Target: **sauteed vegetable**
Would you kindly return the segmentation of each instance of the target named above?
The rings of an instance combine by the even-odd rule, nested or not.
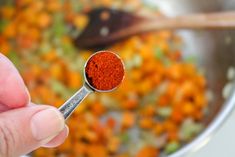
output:
[[[181,40],[172,32],[168,30],[131,37],[115,45],[111,45],[107,49],[116,52],[123,58],[126,69],[125,79],[120,87],[115,92],[90,95],[72,116],[68,122],[70,130],[70,135],[63,145],[55,149],[39,149],[32,154],[36,157],[53,157],[57,156],[78,157],[152,157],[173,153],[183,145],[193,139],[203,128],[202,120],[205,116],[208,102],[206,95],[207,88],[205,78],[192,60],[183,58],[180,50]],[[91,54],[92,50],[81,50],[73,45],[73,38],[82,30],[89,20],[82,12],[87,11],[93,7],[103,6],[115,8],[120,8],[130,11],[137,11],[141,13],[153,11],[151,7],[142,4],[137,0],[121,0],[117,1],[105,0],[65,0],[42,0],[38,1],[28,0],[17,0],[12,2],[8,1],[0,7],[0,51],[9,57],[18,67],[30,91],[33,102],[53,105],[58,107],[82,85],[82,71],[85,61]],[[161,16],[157,12],[155,16]],[[106,17],[105,12],[102,17]]]

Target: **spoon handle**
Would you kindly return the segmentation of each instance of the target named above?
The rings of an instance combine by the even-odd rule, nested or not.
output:
[[[192,14],[184,15],[173,17],[169,17],[151,18],[147,20],[148,22],[142,25],[142,30],[145,31],[156,30],[165,28],[166,29],[235,29],[235,11],[229,11],[231,12],[226,12],[208,13],[204,13]]]
[[[89,94],[93,91],[86,86],[87,85],[82,85],[84,86],[78,91],[68,100],[59,108],[59,110],[63,115],[66,121],[67,118],[68,120],[68,118],[76,108],[84,99]]]
[[[176,29],[191,29],[195,30],[208,29],[226,30],[228,29],[235,30],[235,11],[232,11],[228,12],[206,13],[189,14],[187,15],[182,15],[174,17],[150,17],[146,18],[138,23],[117,31],[106,37],[105,36],[106,42],[113,40],[114,41],[118,39],[122,39],[122,38],[137,34],[142,33],[161,30],[164,29],[164,30],[171,29],[175,30]],[[103,41],[99,39],[98,37],[95,42],[98,43],[96,42]],[[94,38],[92,41],[94,42]]]

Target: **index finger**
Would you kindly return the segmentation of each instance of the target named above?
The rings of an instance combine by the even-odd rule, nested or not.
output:
[[[10,108],[15,108],[22,107],[28,104],[30,99],[27,88],[26,87],[19,73],[12,63],[6,57],[0,53],[0,104]]]

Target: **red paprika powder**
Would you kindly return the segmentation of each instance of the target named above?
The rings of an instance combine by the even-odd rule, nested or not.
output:
[[[122,62],[120,58],[115,54],[109,51],[101,51],[99,52],[98,52],[89,59],[85,68],[85,73],[88,83],[94,88],[100,90],[111,90],[118,86],[122,81],[124,76],[124,67]]]

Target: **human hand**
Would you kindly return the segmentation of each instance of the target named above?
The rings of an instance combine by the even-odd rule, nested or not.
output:
[[[45,147],[55,147],[59,145],[64,141],[68,134],[68,128],[65,124],[64,119],[61,113],[55,108],[50,106],[42,105],[36,105],[30,102],[30,97],[22,79],[13,64],[4,56],[0,52],[0,157],[16,157],[21,155],[26,154],[42,146]]]

